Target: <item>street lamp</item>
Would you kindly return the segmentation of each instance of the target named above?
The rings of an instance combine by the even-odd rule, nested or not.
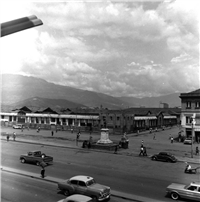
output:
[[[3,23],[1,23],[1,37],[18,32],[26,29],[42,25],[44,23],[34,15],[31,16],[27,17],[25,17],[21,18],[10,21]]]

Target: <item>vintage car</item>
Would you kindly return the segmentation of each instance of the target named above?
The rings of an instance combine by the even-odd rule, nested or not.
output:
[[[58,189],[64,192],[65,195],[68,196],[74,194],[82,194],[91,197],[93,200],[98,201],[103,201],[110,198],[110,187],[99,184],[91,177],[82,175],[78,175],[66,180],[59,182],[58,183]]]
[[[15,124],[17,125],[13,125],[13,129],[23,129],[24,128],[23,124]]]
[[[24,154],[20,155],[20,159],[21,163],[32,163],[38,165],[38,166],[42,164],[40,163],[48,164],[53,163],[53,157],[49,156],[47,156],[43,153],[40,151],[30,151],[26,154]]]
[[[76,194],[72,195],[64,199],[59,200],[58,202],[93,202],[93,199],[90,197],[83,195],[79,194]]]
[[[177,160],[174,155],[170,154],[172,153],[164,152],[160,152],[160,153],[152,155],[151,158],[153,160],[160,161],[173,162],[177,162]]]
[[[169,185],[166,189],[167,195],[168,195],[174,200],[178,200],[180,198],[193,200],[200,201],[200,183],[194,182],[193,182],[188,185],[173,183]]]

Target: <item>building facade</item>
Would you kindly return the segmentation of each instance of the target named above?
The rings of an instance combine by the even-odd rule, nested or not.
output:
[[[180,94],[181,102],[181,109],[182,107],[181,114],[181,125],[184,129],[184,133],[186,137],[192,137],[193,134],[193,137],[194,141],[199,142],[200,142],[200,89],[198,89],[198,90],[187,93],[182,93]]]
[[[158,108],[131,108],[123,110],[110,110],[106,109],[88,110],[79,110],[71,111],[70,109],[64,112],[59,112],[48,107],[48,108],[37,110],[35,111],[25,106],[19,109],[15,109],[10,112],[0,112],[2,125],[12,126],[16,124],[22,124],[26,127],[31,128],[35,128],[48,129],[65,130],[84,131],[99,132],[101,128],[109,128],[111,134],[115,134],[132,133],[158,128],[166,127],[179,124],[180,115],[180,109],[174,109],[166,108],[168,109]]]

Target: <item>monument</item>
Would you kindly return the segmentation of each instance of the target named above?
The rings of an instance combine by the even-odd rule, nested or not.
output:
[[[92,142],[91,144],[91,148],[96,149],[107,150],[114,151],[117,145],[118,147],[119,143],[118,142],[114,142],[109,139],[109,129],[105,128],[102,128],[101,131],[101,135],[99,140],[95,142]]]
[[[105,128],[102,128],[101,131],[101,135],[100,140],[97,141],[97,144],[111,144],[114,142],[110,140],[109,137],[109,129]]]

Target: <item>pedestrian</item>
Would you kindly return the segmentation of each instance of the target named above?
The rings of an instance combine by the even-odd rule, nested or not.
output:
[[[15,141],[16,137],[16,133],[14,131],[13,136],[13,141]]]
[[[173,139],[174,140],[172,136],[171,138],[171,143],[173,143]]]
[[[41,177],[44,178],[45,176],[45,166],[46,166],[45,162],[42,161],[40,164],[41,168]]]
[[[7,142],[8,142],[10,137],[8,133],[7,136]]]
[[[80,137],[80,132],[77,133],[76,142],[77,147],[78,145],[78,141]]]
[[[71,128],[71,133],[73,133],[73,128]]]
[[[37,132],[39,133],[40,132],[40,128],[39,126]]]
[[[139,156],[143,155],[144,153],[144,147],[142,145],[140,148],[140,152]]]
[[[196,150],[196,155],[199,155],[199,149],[197,145]]]
[[[45,168],[43,167],[41,167],[41,177],[44,178],[45,176]]]
[[[155,141],[156,137],[156,134],[154,132],[154,136],[153,138]]]
[[[89,140],[88,145],[88,149],[92,148],[91,147],[91,144]]]
[[[143,151],[143,156],[147,156],[146,146],[145,148],[144,146]]]
[[[114,154],[117,154],[118,150],[118,145],[116,145],[115,148]]]
[[[143,147],[144,143],[143,139],[141,142],[141,147]]]
[[[53,133],[55,132],[51,131],[52,136],[55,134]]]

